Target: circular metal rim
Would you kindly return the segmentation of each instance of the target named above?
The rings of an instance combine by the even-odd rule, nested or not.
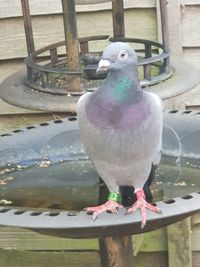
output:
[[[183,219],[199,211],[200,192],[192,193],[185,196],[157,202],[157,206],[162,210],[163,214],[157,214],[147,210],[147,224],[144,229],[141,229],[141,216],[139,211],[129,215],[125,215],[126,211],[125,209],[120,209],[118,214],[112,214],[104,213],[99,216],[98,220],[93,221],[91,216],[84,211],[78,212],[54,210],[50,209],[46,210],[38,209],[11,207],[0,207],[0,225],[28,228],[43,234],[53,235],[63,237],[83,238],[120,235],[135,234],[154,230]],[[42,132],[43,140],[46,139],[47,124],[54,128],[57,124],[56,131],[58,133],[64,130],[78,129],[76,117],[71,117],[66,119],[67,124],[65,125],[58,121],[53,121],[49,124],[45,123],[41,124],[36,127],[32,126],[26,130],[30,139],[25,141],[30,145],[30,141],[36,137],[35,131],[37,129]],[[191,114],[195,115],[196,124],[199,119],[198,113],[194,113],[191,111],[181,111],[180,113],[176,110],[170,110],[167,114],[168,120],[172,120],[169,118],[175,114],[175,117],[182,115],[183,119],[187,117],[190,121]],[[10,138],[11,134],[8,135],[4,140],[6,144],[10,146],[11,142]],[[19,132],[15,133],[20,138],[20,133],[24,133],[23,129]],[[16,136],[13,136],[12,140],[16,143]],[[35,129],[34,131],[27,130],[32,128]],[[24,143],[25,138],[21,138]],[[41,138],[35,138],[40,141]],[[37,145],[41,147],[41,143]],[[35,148],[36,143],[34,145]]]
[[[76,112],[76,104],[79,98],[78,96],[62,96],[39,92],[29,89],[26,82],[26,69],[21,70],[11,75],[3,81],[0,87],[0,95],[1,99],[10,104],[21,107],[34,110],[48,111],[59,112]],[[162,83],[157,84],[150,87],[145,88],[145,90],[158,94],[162,99],[166,99],[171,98],[184,93],[199,85],[200,79],[199,71],[196,67],[189,63],[179,58],[172,58],[171,60],[172,66],[174,70],[174,75],[169,79]]]
[[[99,216],[97,220],[93,221],[91,216],[83,211],[75,213],[70,211],[59,211],[51,210],[47,211],[35,210],[25,210],[15,207],[0,207],[0,225],[5,226],[20,227],[30,229],[44,234],[63,237],[80,238],[94,238],[106,236],[114,236],[135,234],[142,233],[158,229],[181,220],[192,215],[200,210],[199,202],[200,200],[200,192],[194,193],[181,198],[176,198],[166,201],[160,201],[155,204],[162,210],[162,214],[158,214],[147,211],[147,225],[141,230],[141,216],[139,210],[132,214],[125,215],[126,211],[124,208],[119,210],[119,214],[114,214],[104,213]]]
[[[0,98],[9,104],[28,109],[35,110],[54,112],[76,112],[76,104],[80,96],[64,95],[54,95],[33,90],[29,89],[26,80],[26,71],[24,68],[19,71],[6,78],[0,86]]]
[[[82,73],[81,71],[67,71],[69,70],[58,71],[55,69],[48,66],[48,67],[39,65],[39,64],[34,62],[34,60],[37,56],[50,50],[51,49],[60,47],[65,45],[65,41],[61,41],[42,48],[35,51],[32,54],[25,58],[24,63],[30,68],[45,72],[56,73],[66,74],[66,73],[74,75],[78,75]],[[119,41],[135,43],[144,44],[148,43],[150,45],[163,49],[163,45],[157,42],[149,40],[144,39],[130,38],[109,38],[108,40],[112,42]],[[163,52],[155,56],[154,56],[147,58],[142,59],[138,64],[138,66],[145,65],[147,64],[156,62],[156,61],[165,59],[169,56],[169,52],[165,51],[166,52],[163,51]]]
[[[66,67],[63,69],[59,69],[52,66],[51,55],[49,59],[49,63],[45,65],[41,65],[41,62],[39,63],[36,62],[37,56],[43,53],[47,52],[51,52],[53,50],[57,51],[58,48],[65,45],[65,41],[61,41],[42,48],[35,51],[27,57],[24,61],[27,67],[27,82],[30,87],[38,91],[45,92],[52,94],[66,95],[68,93],[64,89],[58,88],[49,88],[48,83],[44,85],[37,84],[37,83],[33,77],[35,72],[40,73],[41,79],[45,74],[45,80],[48,81],[48,75],[53,73],[63,75],[83,75],[84,71],[77,70],[75,71],[67,70]],[[86,42],[97,40],[101,40],[108,39],[108,41],[113,42],[119,41],[135,43],[144,45],[144,49],[143,53],[146,54],[146,46],[150,48],[153,46],[157,48],[162,49],[162,52],[152,56],[152,55],[146,58],[145,57],[138,62],[138,66],[145,66],[150,65],[157,62],[163,62],[163,69],[161,74],[156,75],[152,76],[151,74],[151,70],[149,70],[151,76],[146,79],[145,70],[143,70],[144,74],[144,78],[142,81],[143,86],[149,86],[163,81],[169,78],[173,74],[170,67],[169,62],[169,52],[163,50],[163,45],[157,42],[149,40],[123,37],[124,38],[109,38],[105,35],[106,36],[96,36],[79,38],[79,42]],[[58,64],[58,58],[56,57],[57,62]]]

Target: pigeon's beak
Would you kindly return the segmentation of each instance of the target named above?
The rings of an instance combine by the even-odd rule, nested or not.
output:
[[[96,73],[97,71],[97,74],[104,72],[108,72],[107,71],[111,64],[108,60],[102,59],[99,61],[98,67]]]

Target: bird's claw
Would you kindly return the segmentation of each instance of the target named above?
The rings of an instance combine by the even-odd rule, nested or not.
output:
[[[112,213],[117,214],[119,208],[123,208],[124,207],[120,204],[112,200],[108,200],[107,202],[99,206],[92,207],[88,207],[84,209],[88,214],[91,214],[92,213],[93,220],[96,220],[98,216],[102,213],[106,211]]]
[[[138,209],[140,209],[141,213],[142,222],[141,225],[142,230],[146,224],[147,220],[147,218],[146,209],[150,209],[149,210],[159,213],[163,213],[162,212],[157,206],[154,206],[146,201],[144,198],[140,198],[133,204],[134,205],[127,210],[127,214],[129,214],[137,210]]]

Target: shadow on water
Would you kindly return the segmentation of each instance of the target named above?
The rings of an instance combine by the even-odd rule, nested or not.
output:
[[[35,166],[23,168],[22,166],[17,166],[17,168],[8,168],[0,170],[0,203],[6,205],[29,207],[62,209],[73,210],[80,210],[89,205],[94,205],[98,203],[99,182],[99,178],[92,164],[89,160],[80,160],[78,161],[68,161],[53,163],[49,161],[44,161]],[[163,156],[160,165],[156,172],[156,177],[151,187],[154,195],[159,195],[161,199],[168,199],[173,197],[182,196],[200,190],[200,164],[197,160],[184,158],[178,164],[175,157]]]

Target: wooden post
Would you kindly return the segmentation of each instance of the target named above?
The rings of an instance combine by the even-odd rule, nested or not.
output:
[[[182,41],[182,27],[181,8],[181,0],[170,0],[168,1],[167,10],[168,11],[169,39],[170,51],[172,55],[182,57],[183,52]]]
[[[178,56],[182,56],[182,40],[181,19],[181,0],[168,0],[165,4],[166,0],[157,0],[157,16],[158,34],[158,38],[161,43],[162,39],[162,35],[160,31],[162,27],[161,24],[162,24],[161,17],[161,12],[164,13],[164,9],[166,9],[165,13],[167,13],[167,22],[168,26],[167,27],[168,35],[168,39],[167,44],[170,49],[170,54],[173,55]],[[164,24],[163,27],[165,27]]]
[[[28,55],[32,54],[35,51],[34,42],[32,27],[30,12],[29,4],[29,0],[21,0],[22,11],[23,15],[24,26],[26,39],[27,49]]]
[[[124,37],[125,35],[124,17],[124,9],[123,0],[112,0],[112,9],[113,27],[113,37]]]
[[[99,239],[100,256],[101,262],[101,266],[104,267],[133,267],[133,254],[132,237],[130,236],[114,236],[112,237],[104,237]],[[99,204],[103,204],[106,200],[107,202],[108,192],[109,192],[106,186],[103,182],[104,181],[100,180],[99,202]]]
[[[79,56],[78,46],[77,25],[76,20],[75,1],[73,0],[62,0],[63,12],[64,29],[65,33],[66,49],[66,62],[67,70],[72,71],[79,71],[80,69]],[[80,77],[81,76],[77,75],[68,74],[68,83],[69,91],[75,92],[77,91],[81,91]]]
[[[167,53],[170,51],[169,44],[169,36],[168,23],[167,6],[167,0],[160,0],[160,9],[161,23],[162,37],[163,51]],[[165,62],[165,68],[167,73],[171,72],[170,71],[170,58],[168,57],[164,60]]]
[[[160,9],[161,21],[162,37],[162,41],[164,48],[164,52],[168,52],[169,50],[169,41],[168,24],[167,7],[167,0],[160,0]]]
[[[104,267],[133,267],[133,254],[132,241],[131,236],[116,236],[114,237],[108,237],[102,238],[99,240],[101,255],[100,253],[101,261],[101,266]]]

